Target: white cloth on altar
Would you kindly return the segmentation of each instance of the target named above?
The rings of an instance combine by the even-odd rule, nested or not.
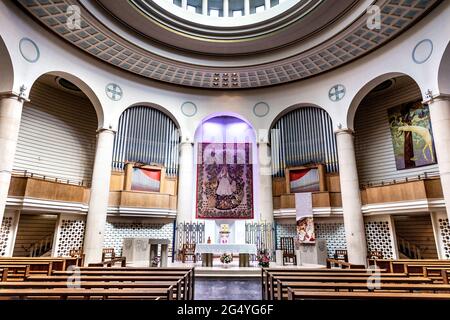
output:
[[[220,254],[227,253],[236,254],[240,253],[249,254],[257,254],[257,248],[255,244],[196,244],[195,253],[207,253]]]

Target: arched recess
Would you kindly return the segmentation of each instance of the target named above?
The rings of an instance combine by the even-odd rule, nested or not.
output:
[[[0,92],[7,92],[13,90],[14,80],[14,70],[11,58],[8,50],[2,38],[0,36]]]
[[[288,108],[275,119],[271,126],[270,138],[272,157],[272,165],[273,175],[277,177],[284,177],[286,167],[298,166],[316,163],[321,163],[325,164],[327,172],[338,172],[338,163],[336,141],[333,131],[332,119],[324,109],[314,105],[301,103]]]
[[[236,113],[228,112],[218,112],[209,115],[203,119],[195,131],[194,148],[194,164],[195,180],[193,189],[196,193],[193,199],[197,219],[205,220],[205,235],[215,242],[220,242],[218,236],[222,224],[229,225],[229,242],[234,243],[245,243],[245,220],[259,221],[260,217],[259,196],[258,152],[256,140],[256,131],[249,121]]]
[[[34,81],[33,86],[35,82],[39,80],[43,75],[49,75],[65,79],[76,86],[89,100],[96,113],[98,125],[97,124],[98,129],[105,128],[104,119],[104,113],[102,105],[97,95],[88,83],[84,80],[72,74],[67,72],[60,71],[54,70],[56,71],[50,71],[40,76]]]
[[[33,82],[29,96],[30,102],[26,102],[23,109],[19,133],[19,137],[14,164],[14,170],[25,170],[30,173],[67,180],[78,184],[89,185],[91,179],[96,147],[96,135],[98,124],[97,112],[101,110],[98,99],[91,100],[83,89],[88,87],[83,82],[82,89],[71,80],[80,83],[80,79],[66,73],[53,72],[42,75]],[[92,96],[92,91],[89,87],[88,93]]]
[[[350,129],[354,129],[354,119],[357,109],[361,102],[367,95],[370,92],[374,89],[379,85],[387,80],[402,76],[410,76],[406,74],[399,72],[389,72],[391,73],[386,73],[378,76],[362,86],[357,93],[353,98],[349,108],[347,112],[347,127]]]
[[[113,155],[113,170],[123,170],[126,162],[136,162],[149,165],[153,164],[164,166],[167,176],[177,176],[178,172],[178,159],[179,155],[178,146],[180,138],[180,132],[179,125],[175,118],[167,110],[160,106],[149,103],[137,103],[125,109],[119,119],[118,129],[115,137]]]
[[[440,62],[438,73],[438,83],[439,93],[450,94],[450,43],[449,43],[446,48]]]
[[[423,99],[422,92],[417,82],[407,74],[391,73],[377,77],[363,87],[353,101],[348,116],[348,120],[355,132],[355,152],[359,181],[363,186],[376,183],[398,181],[410,177],[415,177],[426,172],[430,173],[437,171],[437,167],[428,108],[422,104]],[[423,151],[429,140],[429,149],[425,150],[425,156]],[[417,127],[421,127],[428,130],[414,129]]]

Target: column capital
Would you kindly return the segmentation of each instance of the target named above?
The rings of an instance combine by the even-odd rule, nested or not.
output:
[[[334,131],[335,136],[336,135],[343,134],[349,134],[354,135],[354,130],[349,128],[341,128]]]
[[[19,93],[12,91],[6,91],[4,92],[0,92],[0,99],[16,99],[21,102],[30,102],[30,100],[26,97],[24,93]]]
[[[187,146],[193,146],[194,143],[190,141],[184,141],[179,143],[180,147]]]
[[[114,135],[115,135],[116,131],[116,130],[111,129],[107,128],[99,128],[101,129],[97,129],[96,133],[97,131],[97,135],[98,134],[106,132],[110,133]]]
[[[269,147],[271,146],[270,142],[265,140],[261,141],[257,141],[257,146],[261,145],[265,145]]]
[[[450,94],[437,94],[435,95],[430,96],[432,97],[426,97],[428,98],[424,100],[423,99],[422,104],[432,104],[433,102],[440,101],[450,101]]]

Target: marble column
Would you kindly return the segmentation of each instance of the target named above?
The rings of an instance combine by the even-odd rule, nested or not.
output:
[[[0,225],[3,220],[6,204],[8,192],[10,184],[15,154],[19,132],[23,104],[26,99],[21,95],[10,92],[11,93],[0,93]]]
[[[102,251],[104,238],[104,232],[106,221],[109,196],[113,147],[114,138],[115,132],[107,129],[100,129],[97,135],[97,142],[95,159],[92,177],[91,190],[84,243],[85,264],[101,262]]]
[[[428,101],[430,112],[431,123],[436,154],[438,162],[441,184],[446,207],[447,215],[450,222],[450,96],[438,96]]]
[[[265,10],[267,10],[271,8],[271,0],[265,0]]]
[[[223,17],[229,17],[229,0],[223,0]]]
[[[192,220],[193,216],[193,194],[196,190],[193,190],[193,181],[195,180],[194,171],[194,150],[192,142],[182,142],[180,145],[179,172],[178,183],[178,190],[177,213],[177,222],[188,222]]]
[[[202,14],[204,15],[208,15],[208,0],[202,0]]]
[[[244,0],[244,15],[246,16],[250,14],[250,0]]]
[[[258,145],[259,178],[259,186],[258,191],[260,216],[260,220],[270,223],[273,223],[274,219],[273,214],[273,204],[272,181],[271,152],[270,146],[268,142],[259,142]]]
[[[187,0],[182,0],[181,5],[183,9],[187,10],[188,3]]]
[[[361,209],[361,201],[358,175],[355,156],[353,130],[348,129],[341,129],[336,132],[337,147],[338,151],[340,183],[342,201],[344,225],[347,245],[348,257],[350,263],[365,265],[367,253],[364,221]]]

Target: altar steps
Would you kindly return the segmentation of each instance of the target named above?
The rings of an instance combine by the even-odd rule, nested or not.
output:
[[[257,267],[249,267],[243,268],[231,266],[229,267],[218,266],[208,267],[203,267],[199,266],[195,268],[195,273],[196,277],[201,278],[257,278],[261,277],[261,268]]]

